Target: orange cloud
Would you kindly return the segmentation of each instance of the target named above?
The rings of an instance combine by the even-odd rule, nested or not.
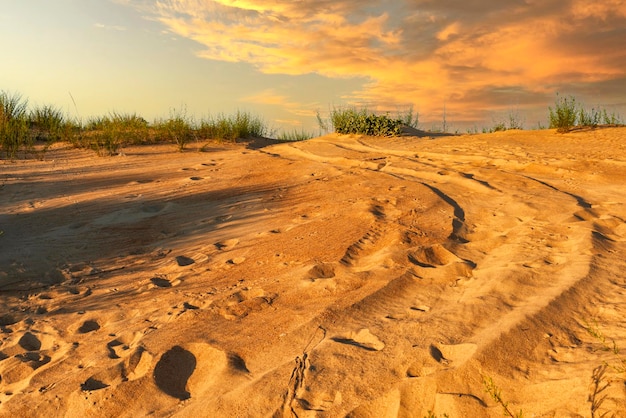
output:
[[[461,117],[474,118],[476,109],[503,106],[501,98],[506,90],[528,103],[543,100],[566,82],[576,85],[605,82],[626,77],[626,55],[622,45],[626,23],[626,8],[624,0],[607,0],[595,3],[584,0],[568,0],[556,3],[552,2],[505,0],[494,4],[491,0],[421,0],[390,2],[375,1],[283,0],[162,0],[155,3],[143,3],[144,10],[175,34],[195,41],[202,47],[197,53],[199,57],[214,60],[251,63],[264,73],[296,75],[316,73],[329,77],[364,77],[370,81],[346,98],[354,102],[377,103],[383,106],[414,104],[422,113],[439,112],[444,102]],[[255,99],[271,101],[288,107],[295,102],[265,92]]]
[[[273,89],[267,89],[255,94],[240,99],[242,102],[258,104],[278,106],[295,115],[299,116],[312,117],[316,115],[316,110],[320,105],[316,103],[302,103],[289,100],[287,96],[276,93]]]

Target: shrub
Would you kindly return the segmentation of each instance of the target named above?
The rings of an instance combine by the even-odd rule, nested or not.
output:
[[[331,113],[331,122],[335,132],[341,134],[361,134],[373,136],[400,136],[402,132],[403,121],[399,119],[392,119],[385,115],[376,115],[372,113],[368,113],[366,109],[358,110],[354,108],[349,108],[345,109],[334,109]]]
[[[556,128],[558,132],[566,132],[576,125],[577,117],[576,107],[577,107],[575,98],[571,96],[569,99],[565,97],[561,97],[557,96],[555,108],[549,107],[549,112],[550,128]]]
[[[27,107],[27,101],[23,100],[20,94],[14,94],[10,95],[3,91],[0,94],[0,142],[5,153],[8,158],[14,158],[20,147],[23,146],[30,147],[31,143],[28,127],[28,120],[26,111]]]

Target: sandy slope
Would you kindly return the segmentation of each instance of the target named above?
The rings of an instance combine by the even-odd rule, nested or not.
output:
[[[598,416],[607,411],[626,417],[625,353],[615,354],[585,328],[601,333],[607,346],[626,347],[626,128],[609,128],[561,135],[550,131],[519,131],[463,137],[387,139],[331,135],[306,142],[274,145],[255,150],[237,146],[178,153],[170,146],[130,148],[121,157],[99,158],[88,152],[58,147],[40,161],[1,162],[0,169],[0,416],[19,416],[338,417],[425,417],[429,412],[452,417],[502,417],[502,410],[486,392],[483,378],[493,378],[511,409],[529,416]]]

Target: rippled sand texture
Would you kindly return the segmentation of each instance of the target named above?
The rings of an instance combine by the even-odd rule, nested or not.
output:
[[[209,152],[175,152],[172,146],[130,148],[121,156],[100,159],[89,152],[60,147],[48,152],[45,161],[2,162],[0,166],[0,337],[0,416],[22,416],[335,417],[425,417],[429,412],[452,417],[502,417],[502,410],[486,392],[483,379],[493,379],[511,410],[530,416],[600,416],[604,412],[626,413],[624,382],[626,378],[626,128],[608,128],[585,132],[521,131],[458,137],[387,139],[332,135],[308,141],[248,149],[241,145],[219,146]]]

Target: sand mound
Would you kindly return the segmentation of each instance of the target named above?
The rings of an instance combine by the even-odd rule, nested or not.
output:
[[[392,417],[399,416],[500,417],[503,410],[486,391],[495,385],[511,409],[532,416],[625,416],[623,354],[612,348],[626,346],[623,323],[626,280],[626,128],[608,128],[560,135],[550,131],[518,131],[462,137],[404,137],[392,139],[332,135],[300,143],[285,143],[252,150],[240,145],[216,147],[212,152],[177,152],[170,146],[127,148],[120,157],[100,158],[89,152],[57,146],[42,160],[2,161],[0,195],[0,416],[155,416]]]

